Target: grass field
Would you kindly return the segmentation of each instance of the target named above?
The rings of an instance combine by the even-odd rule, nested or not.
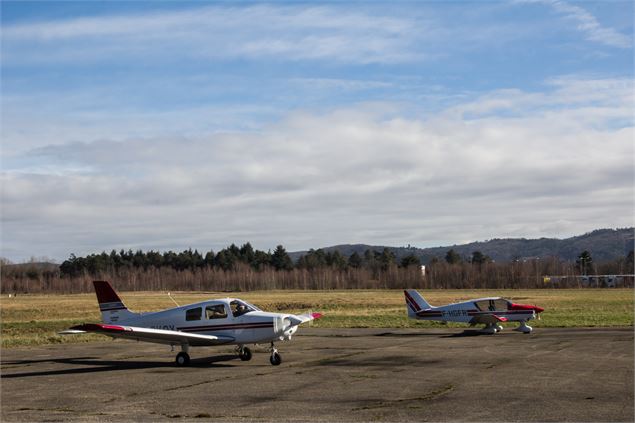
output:
[[[344,291],[266,291],[230,294],[211,292],[173,292],[172,296],[182,305],[212,298],[235,296],[255,304],[264,310],[298,313],[310,310],[323,313],[325,317],[312,323],[316,327],[347,328],[378,327],[416,327],[421,328],[442,326],[440,322],[419,322],[407,319],[402,290],[348,290]],[[542,315],[542,320],[532,321],[531,325],[535,327],[591,327],[634,326],[634,291],[630,289],[578,289],[574,290],[430,290],[423,294],[433,306],[485,296],[503,296],[516,302],[535,304],[547,309]],[[94,293],[62,296],[27,295],[10,298],[3,296],[0,301],[2,325],[1,330],[1,348],[7,348],[67,342],[88,342],[108,339],[99,335],[59,336],[57,332],[76,324],[101,321]],[[175,306],[165,293],[147,292],[121,293],[122,299],[132,311],[155,311]],[[452,328],[466,325],[450,324]],[[513,327],[514,323],[503,325]]]

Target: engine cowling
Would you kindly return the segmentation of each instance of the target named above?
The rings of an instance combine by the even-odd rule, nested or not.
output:
[[[280,340],[289,340],[293,334],[297,331],[297,323],[296,325],[291,316],[280,315],[274,319],[274,333],[278,336]]]

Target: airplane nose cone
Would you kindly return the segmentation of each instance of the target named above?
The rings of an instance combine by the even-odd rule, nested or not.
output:
[[[540,313],[544,311],[544,308],[536,306],[533,306],[534,310],[536,313]]]

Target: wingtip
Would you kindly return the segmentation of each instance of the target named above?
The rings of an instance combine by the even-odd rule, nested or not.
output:
[[[324,316],[323,315],[322,313],[311,313],[312,318],[314,319],[318,319]]]

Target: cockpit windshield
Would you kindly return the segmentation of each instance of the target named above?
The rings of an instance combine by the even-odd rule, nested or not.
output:
[[[250,312],[255,311],[261,311],[258,308],[248,303],[241,300],[234,300],[229,303],[234,317],[237,317]]]

